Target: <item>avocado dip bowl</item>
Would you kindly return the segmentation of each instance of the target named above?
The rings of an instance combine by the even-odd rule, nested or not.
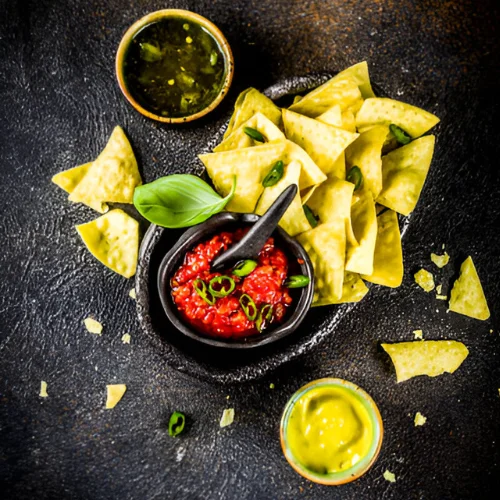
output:
[[[230,46],[221,31],[207,19],[190,11],[178,9],[166,9],[151,13],[137,21],[127,30],[120,43],[116,57],[116,74],[121,91],[132,106],[143,115],[157,121],[174,124],[192,121],[205,115],[217,107],[227,93],[232,81],[234,70],[234,62]]]

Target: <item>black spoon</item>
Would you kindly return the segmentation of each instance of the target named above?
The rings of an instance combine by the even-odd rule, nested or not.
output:
[[[277,226],[280,220],[292,202],[297,193],[297,185],[292,184],[284,190],[260,219],[255,223],[244,237],[240,241],[218,256],[212,261],[211,268],[214,270],[233,265],[240,261],[249,259],[256,260],[260,251]]]

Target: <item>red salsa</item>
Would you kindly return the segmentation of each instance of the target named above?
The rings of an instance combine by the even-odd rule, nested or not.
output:
[[[260,333],[271,325],[282,322],[292,301],[288,288],[284,286],[289,267],[288,258],[282,250],[276,247],[274,238],[269,238],[255,262],[248,261],[251,265],[245,266],[244,276],[239,276],[238,267],[222,272],[212,272],[210,268],[213,259],[242,238],[248,229],[239,229],[233,232],[223,232],[200,244],[186,254],[184,261],[170,281],[172,298],[180,313],[187,323],[202,333],[213,337],[228,338],[241,338]]]

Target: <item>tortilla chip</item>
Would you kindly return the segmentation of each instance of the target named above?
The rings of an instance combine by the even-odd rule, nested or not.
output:
[[[363,189],[354,193],[351,209],[351,222],[352,232],[348,231],[347,240],[347,247],[345,269],[351,272],[370,275],[373,271],[374,254],[377,235],[377,219],[374,202],[371,193],[367,190]]]
[[[224,136],[224,140],[229,137],[232,132],[237,129],[254,115],[259,112],[266,116],[270,121],[278,127],[281,125],[281,110],[274,104],[272,100],[267,97],[254,88],[248,88],[239,95],[236,101],[233,113]]]
[[[341,128],[350,132],[354,133],[357,131],[356,128],[356,120],[355,115],[352,109],[353,108],[348,108],[348,109],[342,112],[342,124]]]
[[[312,307],[335,304],[358,302],[362,300],[369,290],[357,273],[345,272],[344,275],[344,279],[342,289],[342,295],[340,299],[336,300],[327,300],[323,298],[317,300],[312,303]]]
[[[408,133],[413,138],[419,137],[428,131],[440,121],[438,117],[422,109],[396,100],[385,98],[367,98],[356,116],[356,123],[358,131],[363,131],[375,125],[387,125],[394,124],[398,126]]]
[[[90,162],[61,172],[60,172],[52,177],[52,182],[70,194],[71,194],[88,172],[93,162]],[[100,213],[105,213],[110,209],[106,203],[98,201],[89,201],[86,205]]]
[[[135,275],[138,257],[139,237],[139,223],[120,209],[115,209],[89,223],[78,225],[76,228],[83,241],[88,249],[94,257],[106,266],[124,277],[129,278]]]
[[[382,189],[382,147],[389,130],[388,126],[375,126],[360,135],[352,144],[348,146],[345,153],[347,170],[354,166],[358,166],[362,173],[363,177],[363,186],[371,192],[374,198],[378,196]]]
[[[315,118],[320,122],[340,128],[342,128],[342,111],[339,105],[336,104],[317,117]]]
[[[232,150],[242,148],[250,147],[258,145],[262,145],[262,143],[255,141],[244,132],[244,127],[249,127],[259,131],[265,138],[267,143],[276,140],[284,140],[285,136],[281,130],[270,120],[266,116],[259,112],[258,112],[229,135],[225,140],[215,147],[213,151],[216,152]]]
[[[431,260],[438,268],[442,268],[445,267],[448,263],[450,258],[449,254],[445,251],[443,255],[439,255],[432,253],[431,252],[430,258],[431,256]]]
[[[287,140],[283,141],[285,145],[285,151],[284,149],[286,163],[290,163],[292,161],[298,161],[301,165],[301,175],[299,183],[300,190],[302,191],[309,187],[315,186],[322,183],[326,180],[326,176],[306,152],[298,145],[291,141]]]
[[[353,78],[357,84],[360,90],[363,99],[367,99],[375,96],[371,86],[369,74],[368,65],[366,61],[362,61],[342,71],[336,75],[333,79],[334,80],[342,78],[346,76]]]
[[[455,282],[451,291],[451,296],[449,304],[449,309],[454,312],[468,316],[480,320],[485,320],[490,317],[490,313],[481,283],[475,267],[470,255],[462,264],[460,270],[460,276]]]
[[[435,138],[431,135],[416,140],[391,152],[382,158],[382,190],[375,201],[404,215],[409,215],[415,207],[418,200],[426,178],[431,162],[434,149]]]
[[[354,134],[288,110],[283,109],[283,121],[287,138],[294,142],[303,148],[321,170],[326,174],[332,174],[339,178],[345,178],[345,172],[335,171],[336,161],[349,144],[351,144],[358,136],[358,134]]]
[[[401,286],[404,271],[401,238],[397,213],[391,210],[387,210],[377,216],[377,236],[375,246],[373,264],[373,272],[369,275],[362,275],[362,278],[369,282],[393,288]]]
[[[122,398],[127,388],[125,384],[114,384],[110,385],[107,385],[107,397],[105,409],[110,409],[114,408],[119,402]]]
[[[453,373],[462,363],[466,358],[468,354],[468,350],[463,343],[455,341],[423,341],[406,342],[391,344],[382,344],[383,349],[388,353],[395,367],[398,383],[409,379],[416,376],[425,375],[433,377],[443,374],[444,372]]]
[[[338,75],[307,94],[298,102],[289,107],[290,110],[312,118],[319,116],[333,106],[338,104],[343,111],[347,109],[354,103],[362,99],[361,93],[355,80],[352,76],[346,75],[342,76]]]
[[[255,211],[258,215],[263,215],[284,190],[292,184],[298,185],[300,176],[301,164],[295,161],[291,161],[285,168],[284,174],[278,183],[273,186],[265,188],[260,198]],[[300,194],[297,190],[297,194],[278,224],[291,236],[294,236],[310,229],[311,227],[305,215],[302,204]]]
[[[122,128],[116,126],[105,148],[92,164],[83,178],[77,185],[69,197],[70,201],[89,204],[96,201],[103,202],[110,202],[133,203],[134,188],[142,184],[135,157],[129,142]]]

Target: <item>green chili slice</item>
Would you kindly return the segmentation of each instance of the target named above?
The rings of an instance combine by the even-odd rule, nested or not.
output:
[[[254,321],[257,315],[258,310],[256,304],[250,296],[246,294],[241,294],[239,301],[241,306],[246,316],[250,321]]]
[[[308,205],[303,205],[303,209],[306,217],[312,228],[314,228],[318,225],[319,217],[313,213],[313,212]]]
[[[304,275],[292,275],[294,276],[289,276],[287,280],[285,282],[284,286],[288,288],[299,288],[307,286],[310,282],[310,278]]]
[[[256,329],[260,332],[264,329],[267,324],[271,322],[273,314],[273,306],[269,304],[265,304],[261,309],[258,314],[256,321]]]
[[[408,144],[412,140],[410,135],[404,130],[400,127],[394,124],[390,124],[389,128],[391,133],[393,134],[398,143],[404,145]]]
[[[244,127],[243,132],[247,135],[254,140],[258,142],[265,142],[265,137],[257,130],[253,128],[249,127]]]
[[[254,271],[258,264],[256,261],[248,259],[249,260],[246,260],[242,261],[235,266],[232,272],[232,274],[239,277],[243,277],[248,275],[252,272]]]
[[[234,280],[230,277],[225,275],[220,275],[222,276],[217,276],[211,279],[209,283],[209,290],[213,297],[225,297],[229,295],[235,288],[235,284]]]
[[[284,173],[284,163],[280,160],[274,164],[269,172],[262,181],[262,185],[265,187],[270,187],[276,184],[282,177]]]
[[[170,417],[168,427],[168,431],[170,436],[174,437],[178,435],[183,431],[185,424],[185,418],[184,414],[176,411]]]
[[[359,167],[357,166],[353,166],[349,171],[346,178],[347,181],[354,184],[355,186],[354,190],[358,189],[362,186],[363,182],[363,175]]]
[[[215,298],[208,292],[207,287],[205,283],[202,279],[198,278],[193,282],[193,287],[196,292],[207,304],[212,305],[215,303]]]

